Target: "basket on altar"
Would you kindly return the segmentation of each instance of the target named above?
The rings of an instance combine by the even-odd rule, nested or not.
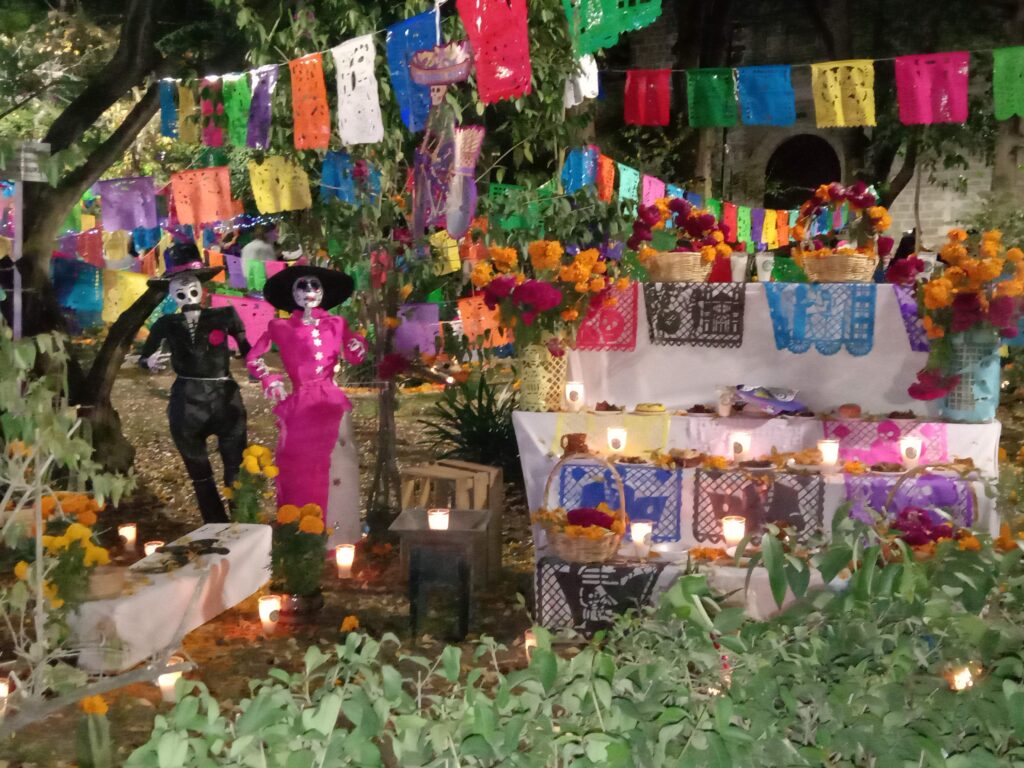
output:
[[[543,506],[533,513],[530,519],[544,530],[549,547],[560,559],[573,563],[604,563],[617,553],[628,521],[625,512],[625,492],[621,475],[613,465],[603,458],[593,454],[566,454],[554,467],[546,482],[543,499],[547,505],[556,479],[560,477],[563,467],[570,464],[604,475],[609,472],[618,494],[618,509],[613,509],[604,501],[595,507],[566,510],[560,506]]]
[[[645,265],[652,282],[706,282],[711,272],[714,260],[707,261],[699,252],[685,251],[671,251],[669,252],[655,252],[647,256]]]
[[[861,181],[847,188],[837,183],[821,185],[810,199],[801,205],[797,222],[793,229],[793,235],[798,243],[793,249],[793,259],[804,271],[811,282],[855,282],[866,283],[872,281],[881,256],[887,255],[892,246],[892,239],[879,237],[891,224],[891,218],[885,208],[877,204],[877,197]],[[842,220],[842,209],[844,205],[848,208],[850,217],[850,242],[840,240],[831,245],[823,239],[833,228],[837,213]],[[811,235],[813,221],[828,220],[817,237]]]
[[[637,218],[633,225],[633,233],[627,242],[627,247],[637,252],[639,260],[646,267],[651,282],[707,282],[717,260],[729,261],[733,249],[725,243],[725,233],[712,212],[698,208],[683,198],[660,198],[651,205],[639,205]],[[671,218],[673,226],[670,230],[666,226]]]

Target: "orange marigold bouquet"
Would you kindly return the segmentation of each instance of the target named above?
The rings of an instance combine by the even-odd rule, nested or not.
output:
[[[801,205],[797,222],[793,227],[792,236],[797,243],[793,250],[794,259],[801,265],[808,259],[822,259],[836,254],[874,258],[887,256],[893,245],[892,239],[881,235],[891,226],[892,221],[887,209],[879,204],[876,196],[863,182],[859,181],[848,187],[835,183],[820,185],[809,200]],[[841,238],[839,233],[819,233],[816,237],[811,235],[812,222],[824,213],[836,210],[843,205],[847,205],[850,212],[849,239]]]
[[[641,263],[646,263],[656,250],[647,245],[654,237],[654,231],[667,231],[666,226],[671,219],[673,226],[671,232],[675,237],[675,251],[699,252],[706,263],[721,258],[728,259],[733,249],[725,242],[726,234],[714,215],[707,210],[698,208],[683,198],[661,198],[652,205],[641,205],[638,209],[638,215],[633,227],[633,233],[626,246],[637,253]]]
[[[319,590],[321,574],[323,570],[327,536],[321,507],[316,504],[308,504],[301,507],[293,505],[284,505],[279,508],[273,527],[272,564],[272,576],[275,586],[285,593],[293,595],[312,595]]]
[[[597,539],[623,535],[626,528],[627,518],[623,510],[612,510],[607,503],[602,502],[594,508],[579,508],[567,511],[560,507],[551,509],[542,507],[535,511],[531,517],[532,522],[540,525],[547,530],[578,538]]]

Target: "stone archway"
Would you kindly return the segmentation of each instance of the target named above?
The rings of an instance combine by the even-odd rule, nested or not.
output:
[[[817,185],[841,180],[841,161],[835,149],[827,140],[813,134],[800,134],[785,140],[774,149],[765,167],[765,181],[764,206],[770,209],[795,209],[809,197]]]

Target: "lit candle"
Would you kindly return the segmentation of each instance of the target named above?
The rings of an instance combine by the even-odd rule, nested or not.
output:
[[[258,605],[259,614],[264,633],[267,634],[273,634],[277,623],[279,612],[281,608],[281,597],[278,595],[267,595],[259,598]]]
[[[585,391],[583,383],[576,381],[570,381],[565,386],[565,399],[569,410],[575,412],[581,411],[584,407]]]
[[[632,540],[638,557],[645,558],[649,555],[650,549],[650,538],[653,532],[653,526],[650,522],[642,521],[639,521],[630,523],[630,531]]]
[[[909,469],[913,469],[919,465],[921,460],[923,447],[923,441],[921,437],[917,436],[908,435],[900,438],[899,443],[900,452],[904,466]]]
[[[351,544],[342,544],[336,546],[335,551],[338,578],[346,579],[351,577],[352,566],[354,561],[355,550],[355,546]]]
[[[446,508],[427,509],[428,523],[429,529],[434,530],[448,530],[449,526],[450,510]]]
[[[182,672],[180,671],[169,672],[159,675],[157,680],[161,693],[163,701],[168,702],[175,702],[175,686],[178,679],[182,677]],[[177,656],[173,656],[168,659],[168,666],[176,666],[184,663],[184,658]]]
[[[151,541],[145,542],[144,547],[144,552],[145,556],[149,556],[155,553],[160,547],[164,546],[165,542],[158,540]]]
[[[948,680],[951,690],[960,691],[973,687],[975,681],[971,669],[967,666],[952,668]]]
[[[722,526],[723,536],[728,547],[734,550],[736,545],[746,536],[746,520],[743,516],[733,515],[722,517]]]
[[[627,441],[627,430],[622,427],[611,427],[607,429],[607,441],[609,449],[613,452],[618,453],[624,451]]]
[[[134,550],[137,544],[137,524],[133,523],[125,523],[118,526],[118,534],[123,541],[125,549],[130,550]]]
[[[8,678],[0,678],[0,716],[3,716],[6,710],[7,702],[10,692],[10,684]]]
[[[537,647],[537,642],[535,634],[532,630],[527,630],[524,635],[524,648],[528,661],[531,660],[532,650]]]
[[[825,468],[833,469],[838,465],[840,444],[838,440],[832,439],[825,439],[817,442],[817,447],[822,456],[822,463]]]
[[[752,439],[749,432],[735,432],[730,435],[731,450],[734,457],[737,461],[746,460],[749,456]]]

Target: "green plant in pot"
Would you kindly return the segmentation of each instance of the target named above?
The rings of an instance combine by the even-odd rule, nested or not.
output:
[[[280,620],[285,623],[302,623],[312,618],[324,604],[320,589],[320,581],[323,569],[327,537],[322,510],[318,504],[307,504],[300,508],[294,505],[283,505],[278,511],[273,528],[272,559],[272,588],[282,593]]]

